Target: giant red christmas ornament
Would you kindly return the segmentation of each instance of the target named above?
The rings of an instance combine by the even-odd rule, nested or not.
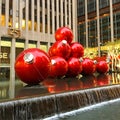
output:
[[[69,44],[72,42],[73,38],[73,33],[71,29],[67,27],[61,27],[57,29],[55,33],[55,37],[56,41],[62,40],[66,40]]]
[[[61,40],[63,41],[56,41],[50,48],[48,52],[50,56],[50,57],[55,56],[59,56],[64,58],[67,59],[69,58],[71,52],[71,48],[69,44],[68,44],[66,40]]]
[[[109,68],[109,67],[106,61],[99,61],[96,66],[96,71],[99,73],[104,73],[108,72]]]
[[[74,77],[80,74],[82,70],[82,65],[79,59],[74,57],[70,57],[72,58],[69,58],[67,62],[68,62],[68,70],[66,76],[73,77]]]
[[[84,48],[81,44],[77,42],[74,42],[70,44],[71,48],[71,57],[77,57],[78,58],[83,57],[84,53]]]
[[[28,84],[37,84],[44,80],[48,75],[50,70],[50,59],[48,55],[43,51],[39,49],[35,48],[30,48],[32,49],[27,49],[20,53],[15,62],[15,71],[18,77],[24,82]]]
[[[84,60],[83,58],[82,66],[82,70],[81,74],[85,75],[89,75],[93,74],[96,70],[96,66],[93,60],[89,59],[90,58],[85,58]]]
[[[61,77],[65,75],[68,69],[68,65],[66,60],[63,58],[58,56],[55,56],[51,57],[51,69],[49,75],[49,76],[54,78],[57,77]]]

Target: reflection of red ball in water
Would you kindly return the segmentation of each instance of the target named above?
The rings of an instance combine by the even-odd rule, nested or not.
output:
[[[96,65],[96,71],[99,73],[104,73],[108,72],[109,68],[108,63],[107,65],[106,61],[99,61]]]
[[[80,82],[82,81],[76,78],[68,78],[68,84],[69,90],[77,90],[82,88],[83,86],[82,82]]]
[[[72,58],[69,58],[67,62],[68,62],[68,70],[66,76],[73,77],[74,77],[80,74],[82,70],[82,65],[79,59],[74,57],[70,57]]]
[[[65,40],[70,44],[72,42],[73,38],[73,33],[71,29],[67,27],[61,27],[57,29],[55,33],[55,37],[56,41],[60,41],[58,40],[62,41],[60,40]]]
[[[61,40],[63,41],[57,41],[54,43],[53,44],[50,48],[48,52],[50,56],[50,57],[55,56],[59,56],[65,58],[63,59],[68,59],[70,55],[71,51],[71,47],[70,46],[67,42],[66,40]]]
[[[90,75],[94,73],[96,69],[96,65],[95,65],[94,61],[88,58],[84,58],[86,59],[83,59],[82,66],[82,70],[81,74],[86,75]]]
[[[22,81],[28,84],[32,84],[31,85],[40,83],[42,81],[46,78],[48,77],[50,69],[50,59],[48,55],[43,51],[37,48],[30,48],[32,49],[27,49],[20,53],[18,57],[16,58],[15,67],[15,71],[17,75],[21,80]]]
[[[97,86],[99,86],[108,85],[109,83],[109,76],[106,74],[99,74],[97,77],[97,81],[96,82]]]
[[[48,87],[48,91],[51,93],[56,93],[63,92],[68,90],[68,85],[66,81],[63,80],[65,79],[57,79],[56,82],[55,86],[50,86]]]
[[[71,48],[71,57],[75,57],[78,58],[83,57],[84,53],[84,48],[81,44],[77,42],[74,42],[70,44]]]
[[[93,75],[87,75],[89,76],[84,76],[79,79],[81,80],[83,84],[83,88],[85,89],[86,88],[91,88],[95,87],[96,83],[96,77]]]
[[[66,60],[63,58],[58,56],[55,56],[51,57],[51,69],[49,75],[49,76],[54,78],[59,77],[61,77],[65,75],[68,69],[68,65]]]

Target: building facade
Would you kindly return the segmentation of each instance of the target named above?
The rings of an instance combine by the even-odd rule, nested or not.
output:
[[[78,41],[84,45],[86,47],[96,47],[96,46],[100,47],[101,43],[103,45],[110,41],[113,42],[118,39],[120,39],[120,4],[120,0],[78,0],[78,8],[77,6],[78,14]]]
[[[13,82],[14,84],[15,76],[14,66],[15,60],[18,54],[25,49],[30,48],[39,48],[45,50],[47,53],[47,51],[51,44],[55,41],[54,38],[54,34],[57,28],[65,26],[67,26],[73,30],[73,32],[75,40],[76,40],[77,28],[77,15],[76,0],[0,0],[0,81],[9,80]]]

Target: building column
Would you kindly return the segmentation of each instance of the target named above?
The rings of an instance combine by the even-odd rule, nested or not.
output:
[[[60,9],[61,7],[60,12],[60,14],[61,18],[60,16],[61,20],[61,26],[63,26],[63,0],[60,0]]]
[[[88,5],[87,0],[85,0],[85,30],[86,42],[86,48],[88,48],[88,16],[87,5],[87,3]]]
[[[59,0],[56,0],[56,19],[57,27],[56,27],[58,30],[59,26],[59,13],[60,15],[59,10]]]
[[[100,40],[100,24],[99,11],[99,0],[96,0],[96,4],[97,16],[97,38],[98,42],[97,40],[98,44],[98,56],[100,56],[100,48],[101,50],[100,45],[101,45]]]
[[[25,21],[26,33],[28,33],[28,13],[29,15],[28,6],[29,2],[30,1],[26,0],[25,7]]]
[[[40,30],[40,0],[37,0],[37,31],[39,34]]]
[[[13,5],[12,8],[13,12],[12,10],[13,14],[12,12],[13,15],[11,16],[13,17],[12,22],[12,27],[15,28],[16,28],[16,12],[17,14],[16,7],[17,7],[16,0],[11,4]]]
[[[71,27],[71,9],[72,11],[71,7],[71,3],[72,5],[71,0],[69,0],[68,5],[69,3],[69,27]]]
[[[9,90],[13,92],[10,92],[10,96],[8,97],[13,98],[14,98],[15,92],[15,72],[14,68],[15,58],[15,38],[12,38],[11,49],[10,62],[10,81],[9,85],[10,83]]]
[[[68,16],[67,11],[67,0],[65,0],[65,5],[64,3],[65,7],[64,5],[65,11],[65,26],[68,26],[67,19]]]
[[[32,19],[31,18],[32,26],[32,32],[34,32],[34,0],[32,0],[31,5],[31,9],[32,7],[31,11],[31,15]]]
[[[19,2],[19,8],[18,6],[19,16],[19,21],[18,19],[19,23],[18,21],[19,25],[19,29],[22,30],[22,22],[23,18],[22,11],[23,7],[22,9],[23,5],[23,1],[21,0],[17,1]]]
[[[49,30],[47,30],[50,35],[50,0],[48,0],[47,3],[47,29]]]
[[[52,34],[54,34],[55,30],[55,13],[54,4],[55,4],[54,0],[52,0]]]
[[[5,10],[6,8],[5,15],[5,22],[6,28],[8,28],[9,16],[9,0],[6,0],[5,3]]]
[[[73,15],[72,21],[73,19],[73,30],[74,40],[77,41],[78,41],[77,32],[77,9],[76,4],[77,6],[77,0],[72,0],[72,9],[73,13],[72,17]]]
[[[45,0],[42,0],[42,32],[45,33]]]
[[[114,40],[114,28],[113,15],[113,10],[112,3],[113,5],[112,0],[109,1],[110,5],[110,23],[111,35],[111,42],[115,41]]]

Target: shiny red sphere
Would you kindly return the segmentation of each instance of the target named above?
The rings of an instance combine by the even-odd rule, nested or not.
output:
[[[58,56],[55,56],[51,57],[51,69],[49,75],[49,76],[54,78],[59,77],[61,77],[65,75],[68,69],[68,65],[66,60],[63,58]]]
[[[68,62],[68,70],[66,76],[73,77],[74,77],[80,74],[82,70],[82,64],[78,58],[72,57],[70,58],[69,58],[67,62]]]
[[[96,66],[96,71],[99,73],[104,73],[108,72],[109,68],[109,67],[106,61],[99,61]]]
[[[15,71],[17,75],[21,80],[22,81],[25,83],[33,85],[33,84],[37,84],[44,80],[49,74],[50,68],[50,59],[46,52],[43,51],[37,48],[29,48],[31,49],[27,49],[20,53],[16,59],[15,64]]]
[[[50,56],[50,57],[55,56],[59,56],[65,58],[63,59],[68,59],[71,53],[71,48],[69,44],[68,44],[66,40],[61,40],[63,41],[56,41],[50,48],[48,52]]]
[[[81,74],[85,75],[89,75],[93,74],[96,70],[96,66],[93,60],[89,59],[90,58],[85,58],[84,60],[83,58],[82,66],[82,70]]]
[[[62,40],[66,40],[69,44],[72,42],[73,38],[73,33],[71,29],[67,27],[61,27],[57,29],[55,33],[55,37],[56,41]]]
[[[77,42],[74,42],[70,44],[71,48],[71,57],[77,57],[78,58],[83,57],[84,53],[84,48],[81,44]]]

